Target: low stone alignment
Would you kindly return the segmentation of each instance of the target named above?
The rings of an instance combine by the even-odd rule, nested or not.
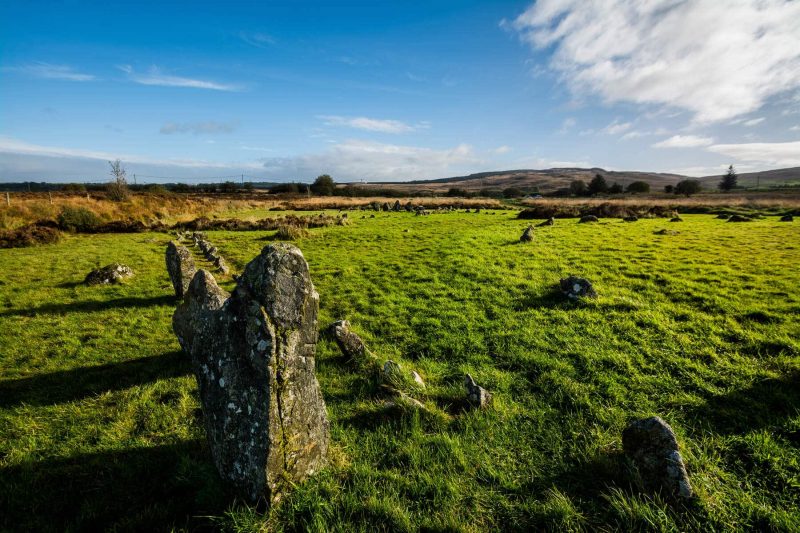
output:
[[[214,462],[220,476],[251,502],[264,498],[273,503],[294,484],[319,471],[326,463],[329,438],[329,425],[324,402],[315,374],[315,351],[318,335],[319,297],[310,278],[308,265],[299,249],[289,244],[281,243],[268,246],[246,266],[232,295],[221,289],[208,271],[198,270],[184,299],[173,315],[173,328],[183,349],[189,354],[198,385],[207,436]]]
[[[91,271],[86,277],[84,281],[85,285],[116,284],[127,278],[134,276],[133,269],[125,265],[114,263]]]
[[[229,267],[219,252],[216,246],[211,243],[203,232],[192,232],[189,237],[201,251],[206,259],[215,266],[220,273],[227,275],[230,271]],[[178,233],[179,237],[185,235]]]
[[[170,241],[167,246],[165,255],[166,267],[174,288],[175,294],[178,298],[182,298],[188,289],[190,283],[196,272],[195,264],[191,253],[187,248],[172,241]]]
[[[591,298],[596,298],[597,294],[592,285],[587,279],[574,276],[568,276],[570,277],[560,279],[559,288],[564,295],[573,300],[586,297]]]
[[[693,493],[675,434],[669,425],[658,416],[633,421],[624,430],[622,434],[623,449],[627,457],[632,461],[639,475],[643,488],[648,491],[659,492],[668,497],[675,498],[691,498]]]

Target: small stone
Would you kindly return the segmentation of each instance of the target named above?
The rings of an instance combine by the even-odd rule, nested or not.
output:
[[[728,220],[728,222],[749,222],[753,220],[752,218],[740,215],[732,215]]]
[[[109,284],[116,284],[125,279],[133,276],[133,272],[131,268],[125,265],[114,263],[91,271],[85,278],[84,283],[88,285]]]
[[[592,215],[584,215],[586,216],[582,216],[579,220],[579,223],[595,223],[599,221],[599,220],[596,216]]]
[[[424,388],[425,388],[425,384],[422,378],[416,371],[412,371],[411,375],[413,380],[419,387]]]
[[[670,222],[683,222],[683,219],[679,216],[675,216],[670,219]]]
[[[591,283],[586,279],[574,276],[570,276],[560,280],[560,288],[563,294],[572,299],[576,299],[584,297],[594,298],[598,296]]]
[[[350,329],[350,323],[346,320],[335,321],[325,330],[335,341],[344,356],[352,360],[357,360],[366,357],[373,357],[360,337]]]
[[[781,222],[793,222],[794,218],[793,219],[793,215],[789,214],[782,216],[780,219]]]
[[[678,235],[679,233],[678,231],[665,229],[662,229],[655,232],[653,232],[657,235]]]
[[[644,488],[649,491],[660,492],[669,497],[692,498],[692,490],[676,437],[670,426],[658,416],[632,421],[622,433],[623,450],[633,463],[637,470]]]
[[[554,225],[555,219],[552,217],[551,217],[539,224],[538,225],[539,227],[552,226]]]
[[[476,383],[470,374],[465,374],[465,385],[467,400],[472,406],[483,409],[489,406],[492,401],[492,395],[485,389],[476,384]]]
[[[519,242],[531,242],[533,239],[533,234],[534,230],[533,226],[528,226],[524,231],[521,236],[519,240],[521,241]]]
[[[623,218],[623,221],[628,222],[635,222],[639,220],[637,215],[631,215]]]

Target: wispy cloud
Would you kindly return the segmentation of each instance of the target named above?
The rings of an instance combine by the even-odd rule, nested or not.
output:
[[[651,145],[656,148],[691,148],[709,146],[714,142],[714,138],[692,135],[675,135],[667,139]]]
[[[504,145],[496,148],[491,151],[495,154],[501,155],[506,154],[512,151],[512,148],[506,145]]]
[[[18,67],[7,67],[5,70],[20,72],[39,78],[80,82],[84,82],[96,80],[96,76],[76,71],[73,67],[66,65],[58,65],[40,62]]]
[[[237,36],[246,43],[254,47],[264,49],[276,43],[276,41],[274,37],[266,33],[260,32],[254,32],[240,31]]]
[[[181,87],[234,92],[242,90],[242,86],[238,85],[207,80],[176,76],[163,73],[158,67],[151,67],[147,73],[138,73],[129,65],[122,65],[117,67],[122,71],[125,72],[130,80],[139,84],[152,86]]]
[[[394,120],[378,119],[363,117],[348,117],[332,115],[322,115],[317,118],[323,119],[326,126],[346,127],[376,132],[397,134],[410,132],[418,129],[427,127],[427,123],[421,123],[415,126],[410,125],[400,121]]]
[[[187,123],[181,123],[169,122],[164,124],[160,130],[160,134],[170,134],[191,133],[196,135],[203,134],[208,134],[229,133],[235,130],[238,125],[233,122],[223,122],[205,121],[207,122]]]
[[[560,129],[559,129],[557,134],[564,135],[570,131],[577,123],[576,119],[572,117],[566,117],[562,122]]]
[[[749,127],[757,125],[763,122],[766,119],[763,117],[758,117],[760,118],[756,118],[744,121],[744,125]]]
[[[598,94],[608,102],[631,102],[665,105],[693,112],[695,122],[704,123],[727,120],[757,110],[770,98],[800,88],[800,2],[789,0],[742,0],[732,2],[656,0],[635,2],[624,0],[589,1],[583,0],[539,0],[506,27],[512,27],[536,49],[554,49],[550,66],[576,94]]]
[[[755,162],[772,166],[781,167],[800,166],[800,141],[792,142],[766,143],[720,144],[708,146],[706,150],[744,161]]]
[[[609,135],[616,135],[627,131],[634,125],[630,122],[626,122],[622,123],[617,120],[615,120],[604,128],[603,128],[602,132]]]

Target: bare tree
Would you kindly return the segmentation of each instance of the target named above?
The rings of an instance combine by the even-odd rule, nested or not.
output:
[[[110,173],[112,178],[107,187],[108,194],[110,199],[116,201],[123,201],[128,199],[129,193],[126,177],[126,171],[119,159],[112,161],[108,161],[111,168]]]

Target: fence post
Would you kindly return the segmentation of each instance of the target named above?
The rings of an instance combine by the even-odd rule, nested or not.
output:
[[[53,202],[52,196],[51,192],[48,191],[49,202],[52,206]]]
[[[10,194],[7,190],[6,194],[6,198],[7,206],[10,207]]]

